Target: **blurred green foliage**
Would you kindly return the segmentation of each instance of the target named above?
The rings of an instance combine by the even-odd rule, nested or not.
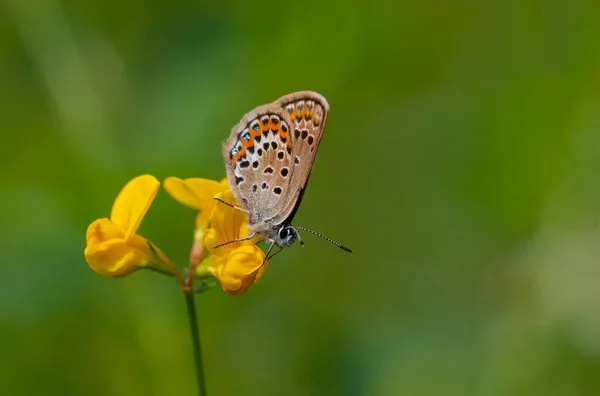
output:
[[[238,1],[102,2],[5,0],[0,6],[0,96],[2,225],[0,229],[0,388],[5,395],[191,395],[195,386],[184,301],[175,281],[144,271],[122,280],[102,278],[89,269],[83,258],[86,225],[109,214],[112,201],[125,182],[137,175],[222,178],[224,171],[219,146],[246,111],[295,90],[314,89],[327,97],[332,109],[309,187],[296,221],[353,247],[353,256],[308,235],[306,249],[294,246],[274,259],[262,282],[242,296],[230,297],[217,288],[197,298],[209,395],[596,395],[600,393],[600,183],[596,173],[600,166],[600,8],[597,1],[362,1],[254,2]],[[139,230],[180,264],[187,262],[195,214],[161,191]]]

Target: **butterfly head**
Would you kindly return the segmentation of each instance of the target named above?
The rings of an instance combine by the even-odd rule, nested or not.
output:
[[[287,247],[294,243],[298,237],[296,230],[292,227],[288,225],[283,225],[272,232],[267,238],[269,242],[274,243],[280,247]]]

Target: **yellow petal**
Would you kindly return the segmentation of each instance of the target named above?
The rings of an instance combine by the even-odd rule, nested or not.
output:
[[[196,178],[181,179],[174,177],[168,177],[163,183],[164,187],[171,196],[176,200],[185,205],[202,212],[207,212],[205,216],[209,216],[212,209],[215,203],[213,197],[218,193],[228,188],[228,185],[223,185],[223,183],[208,179]]]
[[[119,226],[107,219],[99,219],[91,224],[88,228],[86,236],[87,244],[84,254],[88,263],[93,270],[102,275],[113,277],[122,277],[129,274],[139,267],[143,267],[149,263],[154,259],[154,254],[148,245],[148,241],[143,237],[136,235],[128,239],[123,239],[124,233]]]
[[[223,177],[219,183],[220,184],[222,188],[219,192],[221,192],[225,190],[230,189],[229,183],[227,178],[225,177],[224,179]]]
[[[135,234],[141,222],[157,193],[160,184],[156,178],[150,175],[141,175],[131,180],[121,191],[117,197],[113,206],[111,214],[111,219],[115,224],[123,229],[125,233],[125,238],[128,238]]]
[[[230,251],[226,258],[212,256],[208,265],[209,270],[218,278],[224,291],[231,295],[240,294],[246,292],[250,286],[260,280],[259,273],[261,277],[266,267],[265,254],[261,249],[254,245],[244,245]]]
[[[197,216],[195,226],[196,230],[200,230],[204,231],[208,226],[211,214],[215,205],[223,204],[214,200],[214,196],[213,194],[212,203],[212,207],[208,208],[208,207],[204,210],[200,210]],[[220,189],[215,195],[229,189],[229,186],[227,178],[223,178],[219,183],[220,185]]]
[[[107,240],[114,239],[124,239],[125,235],[124,230],[109,219],[105,218],[101,218],[91,223],[86,232],[86,242],[88,245],[93,244],[97,244]]]
[[[247,237],[249,232],[247,225],[247,214],[217,201],[211,214],[211,226],[206,233],[205,244],[210,253],[215,254],[225,254],[229,251],[244,244],[255,244],[258,238],[243,242],[231,243],[215,249],[216,246],[237,239]],[[229,189],[215,196],[232,205],[237,206],[237,203]]]
[[[266,260],[265,259],[265,263],[258,269],[254,283],[259,283],[262,278],[262,277],[264,274],[264,273],[268,267],[268,261]]]

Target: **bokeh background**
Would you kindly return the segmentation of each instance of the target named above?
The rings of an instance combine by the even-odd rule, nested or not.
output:
[[[209,395],[600,395],[600,7],[597,1],[440,1],[319,1],[295,2],[140,1],[4,0],[0,5],[0,204],[0,393],[8,395],[193,395],[195,382],[184,301],[175,281],[144,270],[120,281],[101,277],[88,268],[83,256],[87,224],[107,215],[120,188],[135,175],[221,178],[225,174],[219,146],[244,113],[289,92],[311,88],[326,96],[332,108],[307,193],[295,222],[328,235],[356,250],[352,256],[317,238],[305,235],[306,248],[295,245],[276,257],[262,281],[243,296],[230,297],[217,287],[197,298]],[[161,191],[139,230],[182,265],[189,254],[195,214]]]

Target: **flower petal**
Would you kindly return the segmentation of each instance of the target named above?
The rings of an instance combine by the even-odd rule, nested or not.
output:
[[[128,238],[135,234],[140,224],[156,195],[159,188],[160,184],[156,178],[150,175],[141,175],[129,181],[125,187],[121,190],[114,203],[111,214],[111,218],[112,222],[123,229],[125,233],[125,238]]]
[[[230,251],[226,258],[212,256],[208,265],[209,270],[218,278],[224,291],[231,295],[240,294],[246,292],[250,286],[259,280],[258,275],[265,271],[261,269],[266,267],[265,254],[261,249],[254,245],[244,245]]]
[[[254,283],[259,283],[263,276],[265,272],[268,267],[268,260],[265,260],[264,264],[258,269]]]
[[[102,275],[113,277],[122,277],[129,274],[139,267],[145,266],[153,260],[154,254],[150,248],[146,239],[140,236],[136,235],[128,239],[123,239],[124,233],[119,226],[107,219],[99,219],[92,223],[88,228],[86,236],[87,244],[84,254],[88,263],[93,270]]]
[[[241,211],[221,203],[217,201],[217,205],[214,206],[210,218],[211,226],[206,233],[205,244],[210,253],[215,254],[224,254],[228,251],[244,244],[256,244],[258,237],[242,242],[235,242],[215,249],[216,246],[236,239],[248,237],[249,232],[247,225],[247,214]],[[215,196],[220,199],[237,207],[237,203],[229,189]]]
[[[86,241],[88,245],[93,244],[98,244],[106,240],[113,239],[124,239],[125,235],[124,230],[109,219],[105,218],[101,218],[91,223],[86,232]]]
[[[228,188],[228,185],[223,185],[223,183],[208,179],[196,178],[181,179],[174,177],[169,177],[163,182],[163,186],[174,199],[185,205],[197,210],[207,213],[208,217],[214,205],[213,197],[218,193]]]

